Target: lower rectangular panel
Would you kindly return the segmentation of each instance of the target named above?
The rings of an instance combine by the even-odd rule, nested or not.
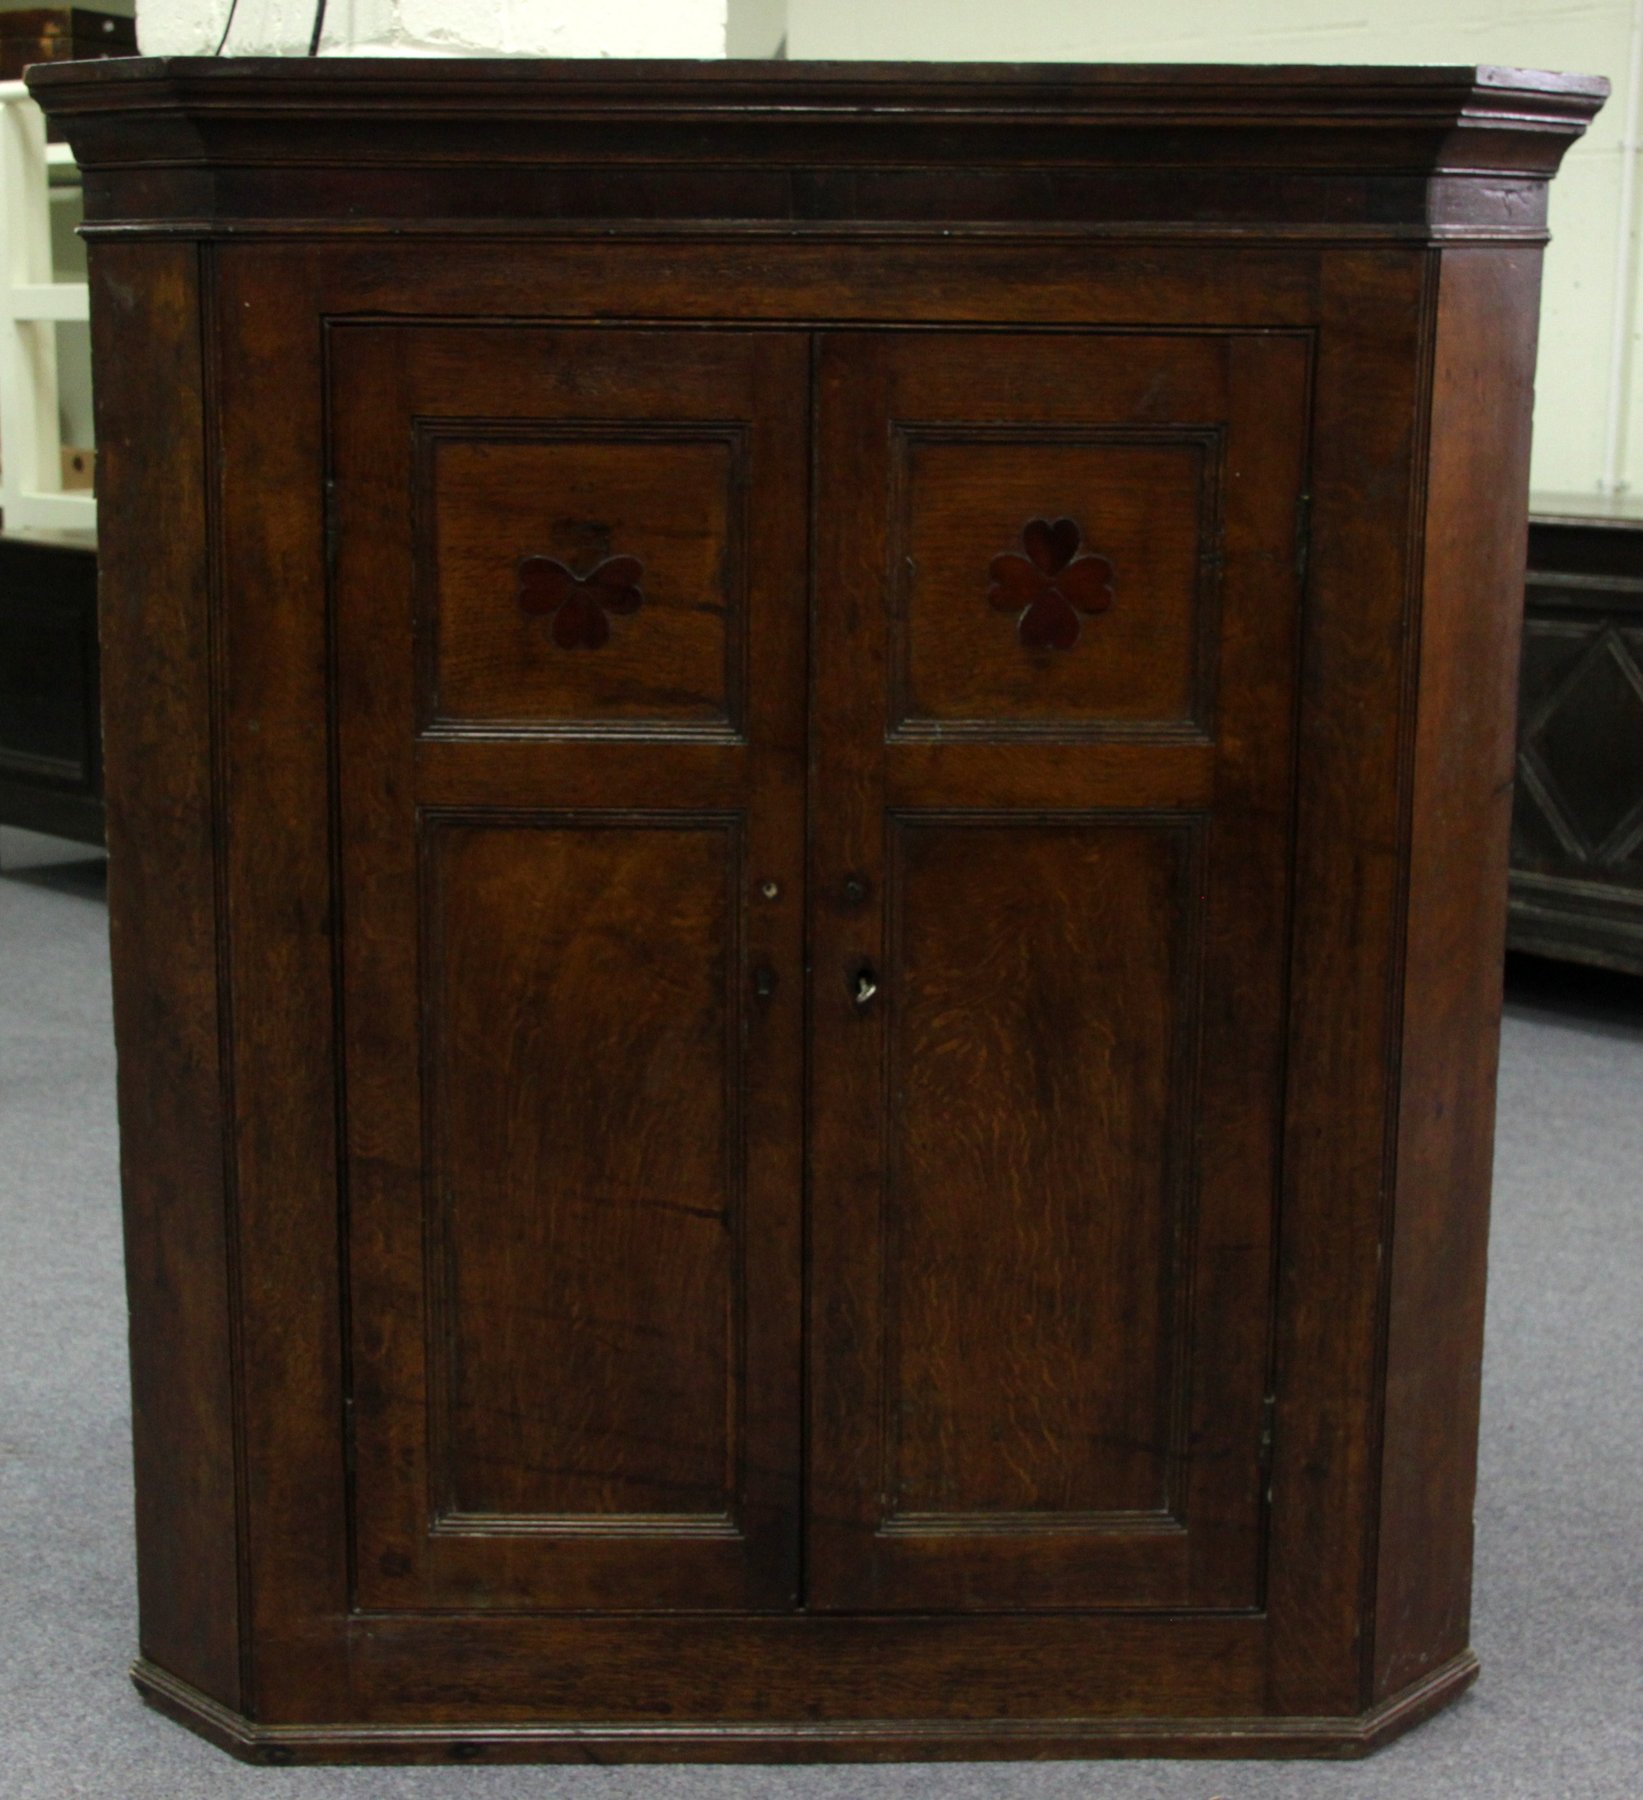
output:
[[[846,1414],[837,1355],[814,1382],[832,1414],[815,1459],[842,1470],[846,1433],[857,1473],[855,1494],[814,1506],[811,1603],[821,1611],[977,1611],[1253,1607],[1260,1602],[1261,1436],[1272,1197],[1270,1164],[1249,1157],[1222,1122],[1239,1114],[1227,1084],[1255,1076],[1261,1131],[1272,1140],[1281,964],[1267,954],[1262,992],[1217,927],[1245,841],[1199,813],[1111,809],[1032,813],[901,811],[887,818],[881,1205],[856,1217],[877,1263],[856,1335],[872,1344],[869,1381]]]
[[[734,1008],[726,1003],[736,889],[733,821],[665,828],[566,821],[544,828],[452,822],[428,834],[428,953],[424,984],[432,1164],[430,1238],[437,1291],[430,1321],[430,1483],[438,1530],[575,1527],[732,1528],[742,1450],[735,1347],[737,1303]]]
[[[395,1172],[355,1159],[355,1536],[358,1600],[369,1607],[743,1608],[791,1601],[794,1469],[748,1404],[748,1307],[795,1304],[779,1281],[749,1281],[748,1257],[768,1259],[779,1229],[749,1247],[743,1088],[748,1051],[741,962],[744,821],[736,813],[429,813],[420,819],[419,1045],[386,1044],[363,1016],[352,1030],[355,1075],[380,1079],[392,1062],[420,1111],[421,1162]],[[759,1379],[788,1393],[791,1368],[760,1368]]]
[[[1197,968],[1196,820],[1042,822],[911,815],[892,820],[891,1085],[886,1264],[887,1437],[883,1486],[890,1508],[879,1529],[898,1533],[985,1532],[989,1540],[1079,1529],[1164,1537],[1185,1535],[1178,1487],[1183,1376],[1171,1319],[1185,1162],[1178,1071],[1191,1068]]]

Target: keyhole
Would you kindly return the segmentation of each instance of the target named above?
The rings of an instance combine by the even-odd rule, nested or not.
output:
[[[873,998],[879,989],[875,973],[870,967],[863,967],[856,975],[854,985],[854,1000],[858,1007],[865,1007]]]

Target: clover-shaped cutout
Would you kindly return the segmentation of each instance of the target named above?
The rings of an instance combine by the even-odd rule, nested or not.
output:
[[[989,604],[997,610],[1016,613],[1018,641],[1027,649],[1070,649],[1080,637],[1081,617],[1105,611],[1113,602],[1113,566],[1107,558],[1083,549],[1081,527],[1069,517],[1031,519],[1022,529],[1023,553],[1011,551],[995,556],[990,566]]]
[[[551,636],[555,645],[568,650],[580,646],[595,650],[609,642],[609,615],[630,615],[638,610],[644,598],[639,583],[644,571],[641,561],[631,555],[606,558],[585,575],[579,575],[559,561],[541,554],[522,555],[517,564],[517,601],[523,611],[533,616],[552,614]]]

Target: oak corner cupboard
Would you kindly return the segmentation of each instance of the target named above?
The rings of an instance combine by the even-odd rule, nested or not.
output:
[[[196,1731],[254,1761],[1363,1754],[1467,1686],[1471,1526],[1531,389],[1548,178],[1607,92],[1600,80],[1500,70],[313,61],[136,59],[35,69],[31,84],[84,168],[98,377],[108,822],[134,1387],[142,1693]]]

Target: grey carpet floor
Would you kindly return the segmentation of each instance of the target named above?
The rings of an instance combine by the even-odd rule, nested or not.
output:
[[[861,1800],[881,1796],[1005,1796],[1027,1800],[1337,1800],[1583,1800],[1643,1794],[1643,1364],[1643,983],[1572,977],[1532,964],[1514,976],[1504,1042],[1480,1482],[1474,1639],[1485,1673],[1471,1696],[1367,1763],[1345,1765],[1225,1763],[950,1764],[800,1769],[251,1770],[145,1710],[125,1680],[134,1640],[130,1484],[106,938],[99,867],[53,841],[1,832],[0,872],[0,1795],[6,1800],[222,1800],[326,1797],[615,1800]]]

